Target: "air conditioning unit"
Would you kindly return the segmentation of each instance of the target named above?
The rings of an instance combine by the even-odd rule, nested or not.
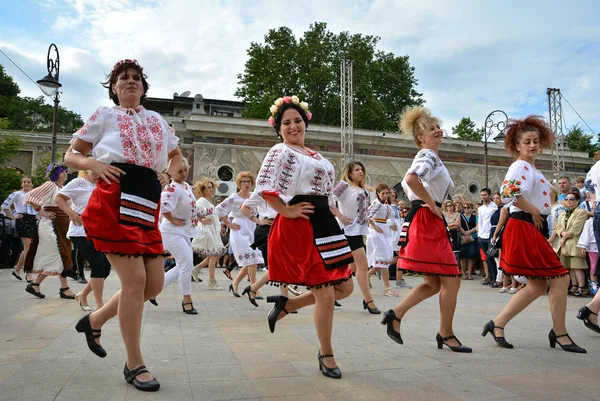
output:
[[[216,181],[217,183],[217,187],[215,193],[215,195],[225,197],[237,192],[237,187],[235,182],[227,181]]]

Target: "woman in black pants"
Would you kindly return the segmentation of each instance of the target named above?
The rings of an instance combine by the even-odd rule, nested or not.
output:
[[[83,212],[96,185],[98,178],[93,172],[87,170],[85,171],[80,171],[78,177],[70,182],[61,189],[55,198],[57,206],[67,214],[71,220],[67,236],[73,244],[77,253],[87,260],[90,265],[91,269],[90,279],[84,289],[75,296],[84,311],[90,311],[91,309],[87,302],[87,295],[92,291],[96,302],[97,309],[104,305],[103,296],[104,281],[110,272],[110,264],[105,255],[95,250],[92,243],[86,239],[84,227],[80,216]],[[69,201],[71,201],[74,209],[69,206]],[[79,277],[84,277],[81,273]]]

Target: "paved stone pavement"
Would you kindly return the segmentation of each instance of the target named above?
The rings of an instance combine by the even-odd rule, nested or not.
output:
[[[463,281],[455,323],[455,332],[462,342],[474,348],[473,354],[459,354],[437,349],[435,341],[438,319],[437,298],[427,300],[404,318],[402,334],[406,345],[398,345],[387,338],[379,316],[370,315],[362,310],[360,293],[356,292],[335,312],[334,345],[336,357],[343,374],[343,380],[326,379],[317,369],[317,341],[310,307],[279,322],[275,334],[269,333],[266,317],[269,308],[264,301],[256,309],[245,298],[235,298],[226,291],[209,291],[205,283],[194,284],[194,301],[200,314],[193,316],[182,314],[177,285],[172,286],[159,296],[159,306],[145,305],[143,322],[142,343],[146,364],[162,385],[158,393],[141,393],[125,382],[122,373],[125,355],[116,318],[104,326],[102,342],[109,355],[103,360],[88,351],[83,336],[74,330],[75,323],[83,314],[75,301],[59,299],[57,278],[48,278],[41,287],[47,298],[40,300],[24,292],[25,284],[15,280],[8,270],[0,270],[0,400],[112,401],[133,400],[392,400],[599,400],[598,391],[600,336],[585,328],[574,316],[585,300],[569,298],[567,325],[573,338],[588,350],[588,355],[579,355],[549,348],[547,337],[551,324],[547,298],[543,296],[512,322],[507,331],[508,340],[517,346],[512,350],[500,349],[491,338],[480,337],[481,326],[502,308],[510,296],[481,286],[475,281]],[[382,310],[394,305],[398,299],[382,297],[383,284],[374,277],[376,300]],[[119,287],[116,275],[110,275],[105,292],[111,294]],[[266,287],[263,295],[279,293],[276,287]],[[225,287],[229,283],[218,270],[218,282]],[[406,280],[414,286],[421,279],[410,277]],[[71,281],[71,286],[76,292],[83,286]]]

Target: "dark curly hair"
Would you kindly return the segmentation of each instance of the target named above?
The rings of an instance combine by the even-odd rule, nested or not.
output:
[[[149,87],[147,80],[148,76],[143,73],[143,69],[136,61],[132,60],[131,62],[118,62],[119,65],[114,68],[111,73],[107,75],[107,80],[101,84],[108,89],[109,98],[118,106],[120,105],[117,95],[114,93],[112,89],[118,78],[122,73],[129,69],[135,70],[138,74],[140,76],[144,91],[144,92],[140,100],[140,104],[143,103],[146,97]]]
[[[276,125],[275,123],[274,129],[279,137],[281,124],[282,115],[287,109],[292,108],[298,111],[304,122],[307,128],[309,124],[309,120],[306,114],[306,111],[301,108],[298,104],[290,103],[285,103],[279,107],[278,111],[275,117]]]
[[[504,147],[511,155],[516,156],[518,155],[517,144],[520,139],[522,133],[527,132],[536,132],[539,134],[540,148],[552,148],[554,139],[554,136],[550,128],[543,117],[538,115],[530,115],[523,119],[510,119],[506,128],[505,135],[506,135],[505,140]]]

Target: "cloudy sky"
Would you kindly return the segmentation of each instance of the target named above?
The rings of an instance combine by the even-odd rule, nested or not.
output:
[[[489,112],[500,107],[513,117],[534,113],[548,115],[546,87],[560,88],[566,98],[596,132],[600,131],[600,4],[594,0],[495,1],[460,0],[306,0],[302,1],[190,0],[0,0],[0,48],[36,81],[46,74],[46,53],[50,41],[58,45],[61,58],[62,105],[82,115],[84,119],[99,105],[110,105],[105,91],[99,83],[118,59],[137,58],[150,76],[150,96],[170,98],[174,92],[192,91],[207,98],[234,99],[238,73],[242,73],[250,41],[261,41],[269,28],[288,26],[299,36],[315,21],[326,22],[332,32],[346,31],[381,36],[380,49],[400,55],[409,55],[427,105],[442,118],[448,131],[464,116],[469,116],[480,126]],[[23,95],[39,96],[39,89],[0,53],[0,62],[19,84]],[[563,101],[565,121],[569,126],[580,121],[571,108]]]

